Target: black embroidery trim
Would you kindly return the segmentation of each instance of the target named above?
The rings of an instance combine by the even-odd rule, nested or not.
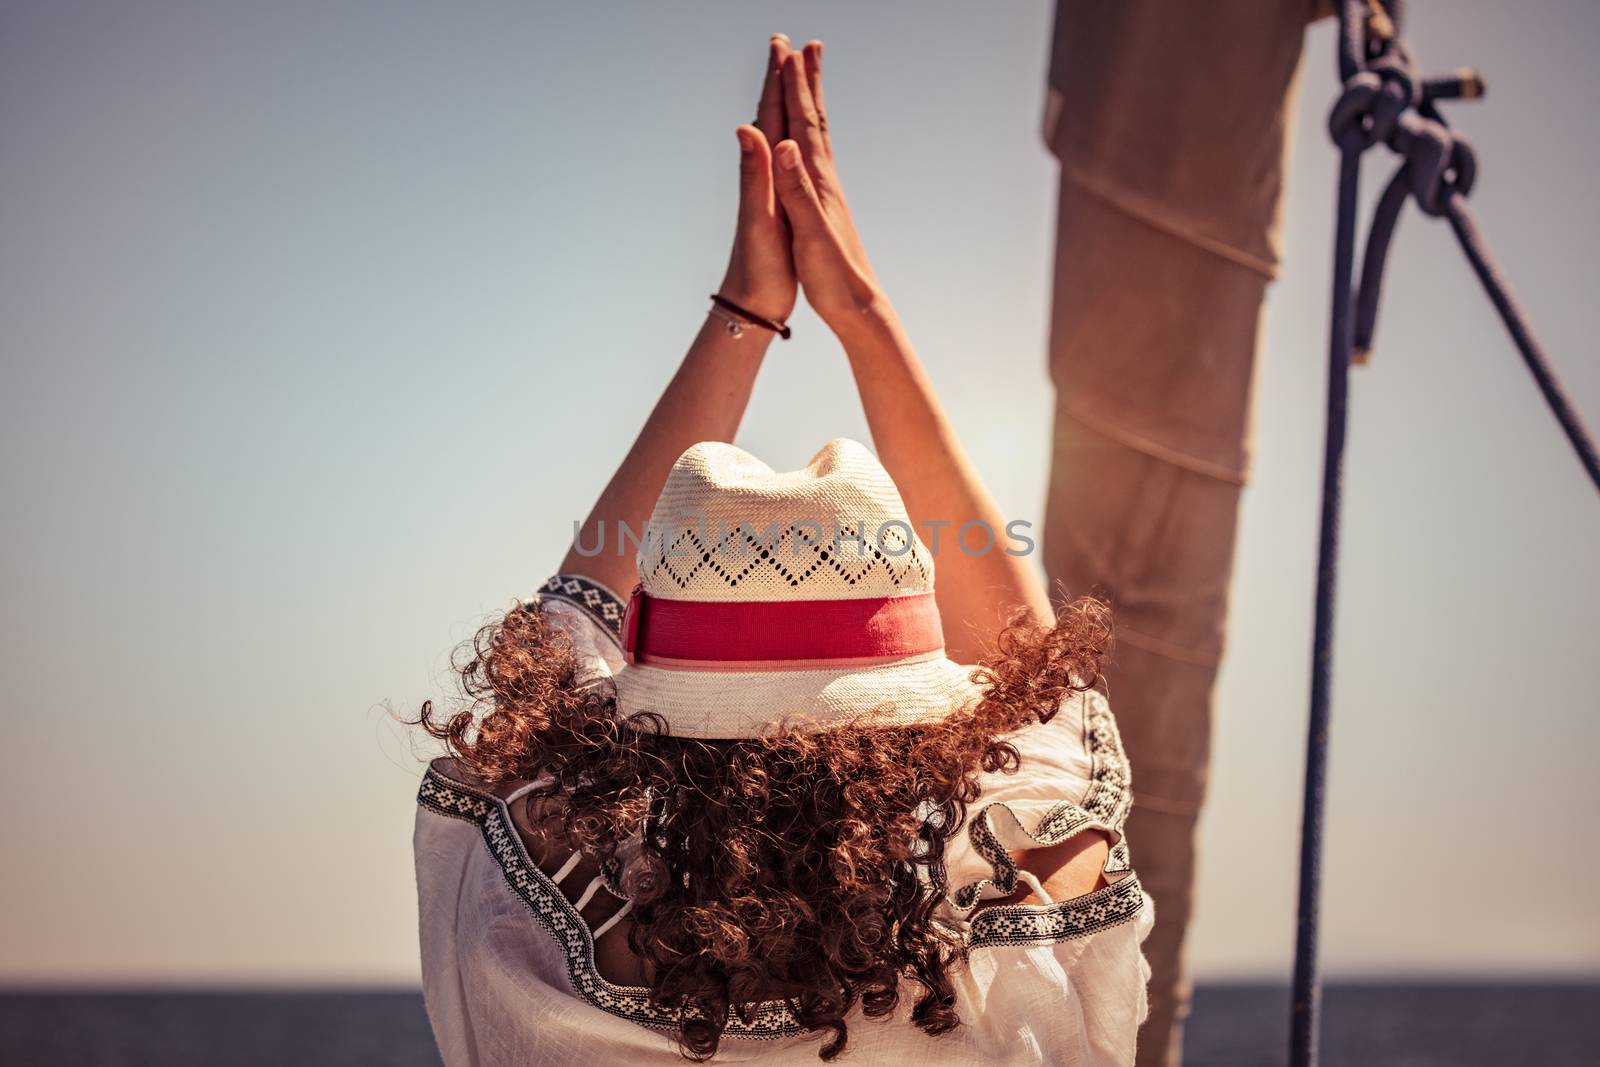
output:
[[[613,592],[597,582],[579,575],[558,574],[551,577],[541,588],[533,603],[546,598],[562,601],[582,611],[600,626],[620,647],[622,622],[625,605]]]
[[[1136,916],[1143,903],[1143,892],[1136,875],[1130,874],[1088,895],[1049,905],[997,905],[979,912],[971,921],[968,948],[1046,944],[1090,935],[1128,922]]]
[[[680,1026],[681,1014],[652,1004],[647,987],[616,985],[600,976],[594,964],[594,940],[588,925],[547,874],[532,862],[515,830],[508,808],[500,798],[473,789],[430,768],[419,789],[417,804],[438,814],[476,824],[490,853],[499,866],[508,886],[525,904],[562,950],[572,988],[590,1004],[608,1013],[650,1028],[675,1030]],[[785,1001],[771,1001],[751,1006],[748,1023],[731,1012],[724,1032],[729,1036],[770,1040],[802,1032]]]
[[[1063,802],[1050,809],[1032,832],[1027,830],[1003,802],[984,806],[971,821],[969,835],[976,851],[992,865],[994,876],[961,886],[950,900],[959,913],[971,913],[979,903],[982,891],[991,885],[1007,896],[1016,891],[1018,880],[1017,866],[995,832],[992,820],[997,809],[1012,819],[1017,828],[1042,847],[1058,844],[1091,827],[1117,835],[1102,871],[1113,878],[1111,884],[1087,895],[1045,905],[1001,905],[982,910],[972,920],[967,947],[1050,943],[1093,933],[1134,919],[1143,903],[1142,889],[1132,869],[1130,849],[1122,830],[1132,803],[1130,770],[1109,704],[1084,693],[1086,739],[1091,761],[1090,786],[1081,804]]]

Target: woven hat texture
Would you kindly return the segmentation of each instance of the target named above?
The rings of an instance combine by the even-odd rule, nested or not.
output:
[[[866,447],[842,437],[826,444],[804,469],[779,474],[754,456],[730,444],[707,442],[690,447],[675,464],[654,509],[639,556],[639,576],[644,591],[653,596],[694,601],[805,600],[883,597],[930,592],[933,588],[934,562],[910,522],[895,483]]]
[[[641,590],[651,598],[707,603],[813,601],[922,596],[933,591],[934,561],[911,525],[895,483],[868,449],[848,438],[829,441],[801,471],[779,472],[730,443],[706,442],[690,447],[673,466],[639,548],[638,565]],[[953,663],[939,650],[884,662],[761,665],[758,669],[691,669],[640,662],[625,664],[615,677],[621,715],[651,712],[661,716],[672,735],[720,738],[758,736],[780,726],[814,730],[864,718],[891,724],[937,720],[981,695],[970,679],[971,668]]]

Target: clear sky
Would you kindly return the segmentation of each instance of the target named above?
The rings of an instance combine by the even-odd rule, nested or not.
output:
[[[841,171],[870,251],[979,466],[1012,516],[1041,517],[1051,401],[1043,368],[1056,169],[1038,134],[1051,7],[1035,0],[1009,4],[846,3],[703,5],[6,3],[0,10],[0,481],[4,511],[2,692],[12,756],[1,780],[0,982],[413,982],[418,971],[409,837],[419,752],[386,711],[449,693],[449,649],[548,573],[696,329],[731,236],[738,123],[750,117],[768,32],[828,41],[829,101]],[[1397,240],[1375,359],[1353,381],[1329,814],[1324,955],[1336,973],[1589,972],[1600,966],[1596,855],[1600,506],[1443,227],[1408,209]],[[1258,375],[1254,476],[1247,492],[1191,958],[1201,975],[1284,976],[1292,953],[1295,844],[1308,670],[1334,159],[1322,127],[1334,90],[1329,23],[1309,33],[1287,211],[1287,248]],[[1490,95],[1451,112],[1480,149],[1474,207],[1578,404],[1599,425],[1595,96],[1600,7],[1546,0],[1518,5],[1415,4],[1412,44],[1430,71],[1478,63]],[[814,316],[799,313],[795,341],[774,348],[738,443],[784,468],[834,435],[867,436],[840,351]]]

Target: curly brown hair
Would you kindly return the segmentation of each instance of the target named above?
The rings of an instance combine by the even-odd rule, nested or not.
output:
[[[628,945],[641,962],[652,1000],[678,1018],[678,1047],[691,1060],[714,1055],[732,1012],[741,1019],[760,1000],[783,999],[804,1030],[826,1032],[819,1056],[830,1061],[846,1047],[846,1017],[858,1002],[868,1018],[893,1012],[906,983],[917,993],[910,1019],[930,1035],[945,1033],[960,1023],[949,969],[961,956],[960,938],[935,917],[948,889],[942,859],[947,838],[964,825],[967,806],[979,796],[979,773],[1015,770],[1020,757],[1004,735],[1052,717],[1065,696],[1094,686],[1111,640],[1110,611],[1102,600],[1085,595],[1063,605],[1053,626],[1043,627],[1018,614],[974,673],[984,695],[974,704],[932,724],[841,726],[814,733],[789,729],[759,738],[713,741],[666,736],[659,718],[648,713],[620,720],[610,685],[581,685],[571,639],[537,610],[521,606],[478,631],[456,660],[468,705],[439,715],[429,702],[416,720],[473,773],[487,782],[547,779],[528,795],[541,832],[610,866],[622,842],[641,840],[640,851],[624,868],[623,887],[634,906]]]

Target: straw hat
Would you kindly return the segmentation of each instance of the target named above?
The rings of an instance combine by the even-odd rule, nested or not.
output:
[[[780,473],[729,443],[705,442],[687,449],[671,470],[639,548],[637,585],[623,618],[625,664],[614,677],[620,714],[658,713],[672,736],[735,738],[762,735],[779,724],[813,731],[867,718],[889,725],[937,720],[981,694],[966,668],[945,657],[940,618],[933,594],[934,560],[915,532],[892,480],[869,450],[852,440],[829,441],[803,470]]]

